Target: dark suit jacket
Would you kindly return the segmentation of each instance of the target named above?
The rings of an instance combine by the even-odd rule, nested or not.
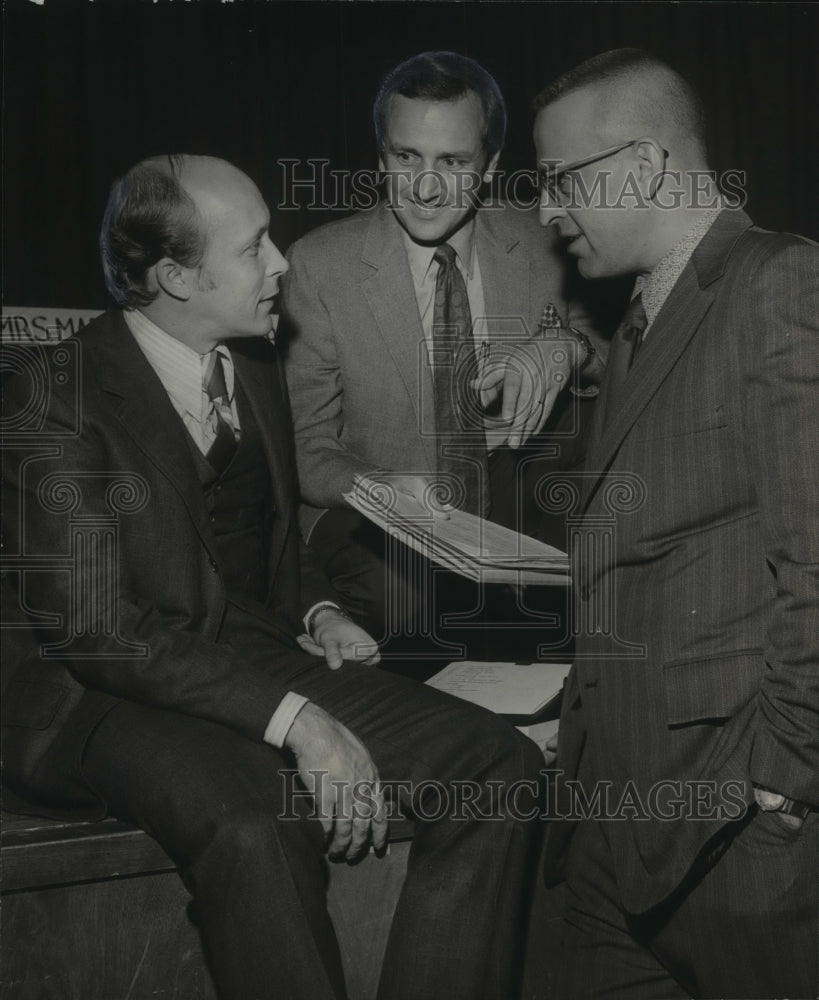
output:
[[[819,253],[817,246],[796,236],[763,232],[740,211],[724,211],[703,239],[657,317],[628,376],[616,413],[606,416],[607,386],[603,387],[593,425],[580,504],[585,537],[608,530],[599,519],[614,516],[614,554],[595,558],[583,540],[576,545],[574,570],[582,632],[563,710],[558,767],[575,776],[582,755],[594,778],[613,781],[613,806],[629,788],[635,789],[647,815],[630,812],[605,826],[626,908],[642,912],[669,894],[680,882],[703,845],[753,797],[753,782],[819,808]],[[548,852],[553,860],[562,848],[568,825],[555,823]],[[675,819],[670,799],[682,781],[683,817]],[[714,782],[715,795],[702,785],[703,804],[693,802],[698,782]]]
[[[379,469],[401,472],[432,473],[437,465],[432,384],[413,282],[400,226],[386,203],[375,209],[317,229],[299,240],[288,253],[290,268],[282,283],[283,312],[290,339],[287,346],[286,369],[293,409],[298,465],[303,505],[301,523],[306,535],[324,508],[343,505],[342,493],[350,488],[354,473],[367,474]],[[539,226],[537,214],[505,205],[497,209],[484,208],[476,214],[476,244],[481,273],[489,337],[513,329],[527,336],[535,332],[545,303],[551,302],[567,320],[566,267],[555,246],[555,233]],[[573,312],[572,324],[588,327],[585,317]]]
[[[305,560],[295,523],[295,477],[286,386],[274,351],[265,340],[232,341],[230,347],[238,378],[262,432],[276,507],[268,558],[269,588],[264,603],[230,607],[220,571],[218,551],[184,428],[165,391],[118,312],[109,312],[90,324],[73,341],[50,348],[32,345],[15,349],[11,364],[20,374],[11,379],[4,394],[4,540],[8,571],[4,587],[5,620],[17,618],[20,628],[4,629],[3,722],[6,791],[62,806],[89,794],[77,777],[77,764],[87,735],[116,700],[124,698],[217,721],[258,741],[289,684],[280,675],[304,657],[294,641],[305,609],[330,593],[329,585]],[[92,551],[89,534],[110,532],[116,533],[115,576],[105,576],[106,553]]]

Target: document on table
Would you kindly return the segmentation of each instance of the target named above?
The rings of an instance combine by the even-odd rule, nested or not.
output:
[[[566,663],[534,663],[528,664],[493,662],[463,661],[450,664],[426,682],[431,686],[493,711],[522,721],[534,719],[559,697],[571,665]]]
[[[353,490],[343,496],[349,504],[388,533],[436,563],[471,579],[491,583],[499,583],[570,586],[569,561],[566,553],[550,545],[460,510],[449,511],[445,517],[431,511],[412,495],[399,492],[386,483],[380,483],[364,477],[356,477]]]

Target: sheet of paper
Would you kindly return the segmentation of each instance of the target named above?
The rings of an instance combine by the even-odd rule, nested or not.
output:
[[[570,669],[570,664],[548,663],[524,664],[493,662],[463,661],[450,664],[426,682],[429,685],[500,714],[516,716],[535,715],[560,694],[566,677]]]

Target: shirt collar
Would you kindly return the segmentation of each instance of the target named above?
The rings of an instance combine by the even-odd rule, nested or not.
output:
[[[475,221],[473,217],[445,242],[449,243],[455,251],[460,267],[466,275],[468,280],[472,280],[475,263]],[[427,278],[437,247],[421,245],[412,240],[408,233],[402,229],[402,234],[413,279],[416,285],[421,285]]]
[[[209,354],[200,354],[164,331],[139,310],[125,310],[123,314],[126,324],[174,403],[201,423],[210,411],[210,402],[203,388],[203,378]],[[235,373],[230,353],[226,345],[219,345],[215,350],[222,356],[225,379],[229,397],[233,398]]]
[[[720,198],[717,204],[699,217],[683,238],[660,260],[649,274],[637,276],[633,295],[642,294],[642,300],[649,326],[653,323],[671,291],[687,265],[696,248],[710,228],[724,207]]]

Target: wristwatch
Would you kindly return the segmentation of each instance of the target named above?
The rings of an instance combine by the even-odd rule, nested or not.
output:
[[[781,813],[797,817],[802,820],[806,819],[809,814],[813,810],[811,806],[805,803],[790,798],[785,796],[782,796],[783,800],[781,804],[775,807],[766,807],[757,801],[757,804],[761,810],[766,812]],[[782,794],[760,785],[754,785],[755,788],[775,794],[782,795]]]
[[[597,354],[596,350],[589,337],[580,330],[570,327],[569,332],[580,345],[585,353],[583,359],[575,368],[575,374],[579,377],[592,363]],[[599,392],[599,387],[593,383],[584,381],[576,378],[570,387],[571,394],[581,398],[592,398],[597,396]]]

